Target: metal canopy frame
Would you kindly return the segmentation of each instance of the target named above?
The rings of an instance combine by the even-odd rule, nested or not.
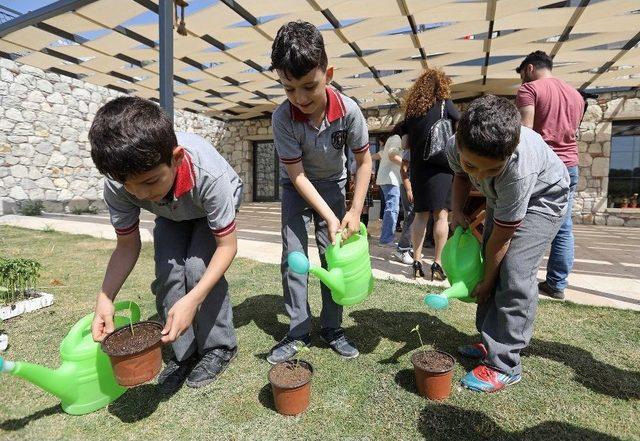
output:
[[[407,89],[426,66],[441,67],[453,80],[453,99],[464,100],[487,93],[513,96],[520,82],[513,69],[531,50],[542,49],[554,56],[554,73],[578,88],[637,88],[640,84],[640,17],[638,0],[428,0],[221,0],[217,2],[193,4],[186,9],[187,36],[177,35],[173,29],[173,0],[119,0],[115,9],[113,0],[62,0],[0,24],[0,56],[127,93],[136,94],[160,103],[170,116],[174,107],[223,119],[244,119],[267,116],[286,98],[274,72],[268,72],[270,46],[280,25],[298,19],[310,21],[321,30],[334,72],[333,86],[356,101],[362,109],[397,107]]]

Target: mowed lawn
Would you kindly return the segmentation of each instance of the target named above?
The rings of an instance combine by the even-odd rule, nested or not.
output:
[[[58,399],[21,379],[5,375],[0,379],[0,439],[73,440],[286,439],[394,439],[464,440],[483,439],[595,440],[640,439],[640,313],[541,300],[534,337],[523,358],[524,374],[522,383],[494,395],[477,394],[460,388],[457,383],[473,363],[456,355],[457,345],[476,341],[473,306],[455,301],[448,310],[433,313],[423,306],[424,288],[392,281],[378,281],[374,293],[362,304],[344,309],[344,326],[348,335],[360,345],[361,357],[344,362],[322,344],[315,332],[308,358],[315,367],[311,405],[305,414],[287,418],[275,412],[267,377],[266,352],[287,332],[278,267],[238,258],[228,273],[239,345],[239,357],[215,383],[199,390],[185,388],[165,400],[151,383],[130,390],[106,408],[84,416],[69,416],[61,410]],[[7,359],[33,362],[54,368],[59,365],[58,345],[72,325],[91,310],[114,242],[58,233],[0,227],[0,256],[34,258],[43,264],[40,286],[57,297],[53,306],[0,324],[9,337],[11,347],[2,355]],[[417,395],[409,356],[419,345],[416,334],[409,331],[419,323],[425,345],[452,353],[457,359],[452,396],[444,403],[429,402]],[[140,303],[145,318],[155,316],[154,298],[148,289],[153,277],[153,248],[146,243],[137,266],[118,297]],[[310,293],[312,309],[317,317],[320,307],[319,283],[312,279]],[[314,319],[314,332],[320,327]]]

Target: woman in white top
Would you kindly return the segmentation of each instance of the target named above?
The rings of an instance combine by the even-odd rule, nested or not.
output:
[[[399,135],[400,126],[395,126],[391,136],[385,141],[383,150],[373,155],[372,158],[380,161],[376,182],[383,193],[385,201],[384,213],[379,244],[383,246],[389,244],[393,245],[395,233],[395,228],[399,212],[400,198],[400,186],[402,182],[400,175],[400,167],[402,163],[402,155],[401,138]]]

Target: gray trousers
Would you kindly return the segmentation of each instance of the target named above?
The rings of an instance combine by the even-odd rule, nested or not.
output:
[[[177,222],[157,216],[154,231],[155,263],[156,278],[151,287],[156,297],[156,307],[158,313],[164,322],[171,307],[191,290],[201,279],[216,249],[215,238],[205,218]],[[171,345],[176,357],[180,361],[189,357],[196,351],[203,354],[213,349],[233,350],[237,345],[227,281],[223,276],[204,300],[195,316],[192,326]]]
[[[327,224],[309,205],[299,194],[292,184],[282,184],[282,241],[283,245],[281,269],[283,290],[286,312],[290,319],[290,329],[288,335],[293,339],[309,335],[311,322],[311,313],[308,301],[308,275],[295,273],[289,270],[287,260],[288,254],[294,251],[299,251],[308,256],[308,227],[311,220],[314,222],[316,243],[319,250],[322,267],[326,268],[325,252],[329,241]],[[333,182],[318,182],[312,183],[321,196],[340,220],[344,217],[346,209],[345,202],[345,180]],[[343,307],[332,300],[330,289],[321,282],[322,308],[320,316],[322,328],[339,328],[342,322]]]
[[[477,308],[476,326],[489,353],[483,363],[502,372],[510,375],[521,374],[520,351],[528,345],[533,333],[533,325],[538,301],[537,272],[545,252],[561,226],[564,216],[554,217],[529,211],[513,236],[508,250],[501,264],[495,291],[488,300]],[[493,212],[488,208],[484,233],[485,245],[493,229]]]
[[[411,233],[411,226],[415,216],[413,208],[413,204],[409,202],[405,187],[401,183],[400,187],[401,191],[401,203],[404,213],[404,218],[402,228],[402,232],[397,247],[399,251],[403,252],[412,250]]]

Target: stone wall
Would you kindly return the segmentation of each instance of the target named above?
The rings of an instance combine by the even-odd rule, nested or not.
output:
[[[640,91],[601,93],[597,99],[589,99],[587,110],[580,126],[579,147],[579,164],[580,178],[573,210],[574,222],[591,224],[621,226],[640,226],[640,209],[618,209],[608,208],[607,193],[611,147],[612,121],[621,120],[640,119]]]
[[[47,72],[5,59],[0,59],[0,214],[14,212],[26,201],[43,201],[46,211],[58,212],[67,211],[76,206],[82,207],[90,205],[103,209],[102,194],[102,178],[95,168],[90,156],[90,147],[87,137],[91,122],[97,110],[108,101],[120,95],[119,92],[65,76]],[[236,129],[225,130],[224,123],[204,116],[177,110],[175,117],[176,130],[197,133],[213,143],[238,172],[245,182],[251,182],[251,159],[248,155],[247,143],[241,143]],[[246,185],[245,190],[250,195],[251,185]]]

